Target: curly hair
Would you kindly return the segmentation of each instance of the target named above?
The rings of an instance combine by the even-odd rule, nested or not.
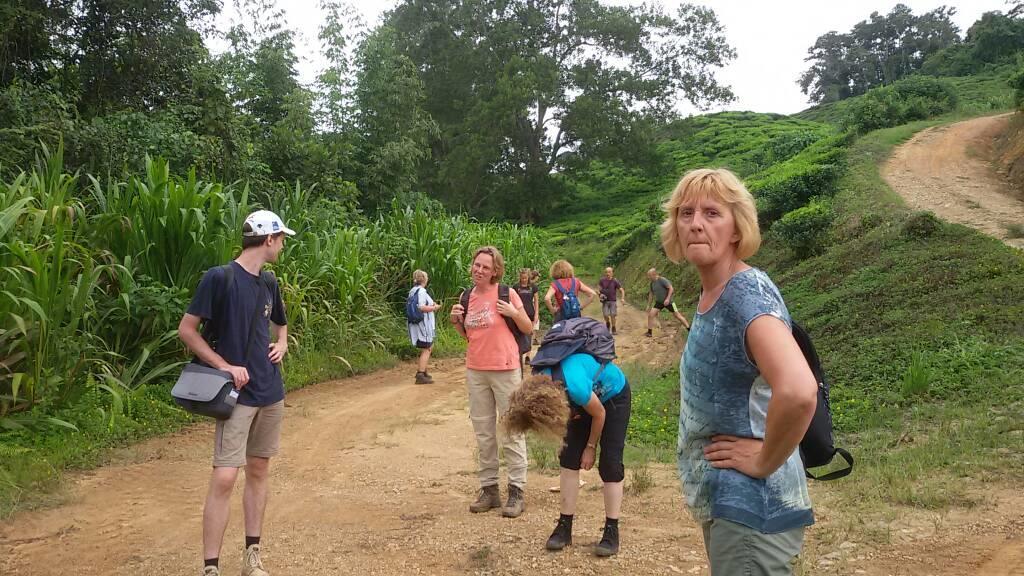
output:
[[[523,380],[522,385],[510,395],[508,411],[502,416],[502,423],[507,431],[514,434],[523,433],[531,430],[542,435],[560,439],[564,437],[570,412],[568,401],[564,388],[561,384],[552,380],[550,376],[540,374],[530,376]]]

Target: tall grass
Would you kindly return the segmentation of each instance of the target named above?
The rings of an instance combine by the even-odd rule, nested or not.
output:
[[[476,221],[425,204],[398,206],[372,220],[298,185],[277,195],[251,194],[245,185],[197,181],[194,171],[178,178],[163,159],[146,159],[145,173],[103,183],[94,177],[65,173],[60,147],[51,154],[45,149],[32,169],[0,184],[0,448],[20,459],[31,458],[32,437],[28,429],[58,424],[75,429],[75,406],[102,413],[106,427],[126,420],[115,415],[141,403],[135,392],[151,384],[166,383],[186,356],[174,330],[203,272],[232,258],[239,252],[243,219],[252,210],[266,207],[278,211],[299,234],[287,240],[281,260],[273,265],[288,313],[290,341],[302,358],[359,356],[392,354],[396,338],[405,338],[400,313],[414,268],[425,269],[431,277],[430,289],[438,299],[451,299],[467,281],[473,247],[495,244],[507,255],[508,282],[520,266],[547,266],[546,240],[535,229]],[[13,482],[0,461],[0,484]],[[149,408],[162,414],[167,406]]]

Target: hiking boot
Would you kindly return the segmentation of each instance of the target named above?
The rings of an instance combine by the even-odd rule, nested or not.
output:
[[[502,516],[509,518],[515,518],[521,515],[525,508],[524,494],[522,489],[514,485],[510,484],[508,488],[509,493],[507,501],[502,510]]]
[[[653,336],[652,332],[648,331],[649,332],[645,333],[645,337],[652,338]]]
[[[469,508],[472,513],[482,513],[501,506],[499,490],[497,485],[481,487],[476,501],[471,504]]]
[[[244,551],[241,576],[269,576],[269,572],[264,569],[260,557],[260,544],[252,544]]]
[[[562,550],[567,546],[572,544],[572,519],[560,517],[553,532],[549,537],[546,544],[546,549],[553,551]]]
[[[619,547],[619,538],[618,525],[605,524],[603,536],[599,543],[595,547],[595,555],[601,557],[608,557],[617,554]]]
[[[613,336],[614,335],[617,335],[617,330],[616,328],[612,328],[611,332]]]
[[[430,384],[434,382],[431,376],[426,372],[417,372],[415,378],[415,384]]]
[[[204,566],[203,576],[220,576],[219,568],[215,566]]]

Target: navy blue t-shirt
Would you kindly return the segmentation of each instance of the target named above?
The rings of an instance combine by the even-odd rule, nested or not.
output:
[[[276,279],[265,283],[233,261],[233,281],[225,293],[224,284],[227,278],[224,269],[220,266],[209,269],[202,278],[187,312],[204,320],[212,329],[215,351],[229,363],[247,368],[251,380],[240,391],[238,403],[256,407],[268,406],[284,399],[284,388],[279,366],[269,360],[270,332],[268,320],[281,327],[287,324],[284,307]],[[243,358],[252,324],[256,319],[257,307],[260,311],[247,358]],[[219,301],[221,309],[215,309]]]

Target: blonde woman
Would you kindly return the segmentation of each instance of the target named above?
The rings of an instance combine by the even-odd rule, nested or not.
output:
[[[798,447],[814,413],[818,386],[791,332],[789,313],[779,291],[766,273],[745,263],[761,246],[755,202],[740,180],[728,170],[699,169],[686,173],[665,205],[666,218],[660,235],[667,258],[677,263],[685,260],[695,267],[701,279],[702,291],[681,361],[678,469],[690,513],[701,523],[712,576],[730,576],[735,574],[790,575],[802,547],[805,527],[815,522]]]
[[[545,295],[545,303],[553,315],[555,323],[568,318],[578,317],[581,311],[597,296],[597,292],[579,280],[574,275],[574,268],[569,262],[563,259],[553,263],[550,269],[550,275],[553,280]],[[580,291],[586,295],[584,299],[579,298]],[[578,304],[578,310],[569,308],[575,308],[574,301]]]
[[[415,270],[413,274],[413,286],[407,296],[411,299],[415,297],[415,304],[423,314],[423,320],[418,323],[407,322],[411,342],[420,352],[415,379],[415,384],[428,384],[433,383],[433,378],[428,374],[427,369],[432,350],[436,327],[435,320],[435,312],[443,307],[439,304],[436,304],[426,289],[429,279],[428,274],[422,270]]]
[[[469,397],[470,416],[478,445],[480,490],[477,498],[469,507],[472,513],[482,513],[501,506],[503,516],[513,518],[521,515],[525,507],[525,488],[528,468],[526,440],[523,434],[507,434],[503,439],[503,456],[508,469],[508,499],[502,508],[498,486],[499,472],[497,414],[507,412],[510,395],[520,384],[522,378],[521,359],[516,338],[505,319],[510,319],[523,334],[531,334],[533,325],[517,292],[509,289],[508,302],[499,298],[501,291],[499,284],[505,270],[504,258],[499,250],[491,245],[475,250],[470,270],[473,287],[452,309],[450,319],[458,332],[468,341],[466,357],[466,381]]]

